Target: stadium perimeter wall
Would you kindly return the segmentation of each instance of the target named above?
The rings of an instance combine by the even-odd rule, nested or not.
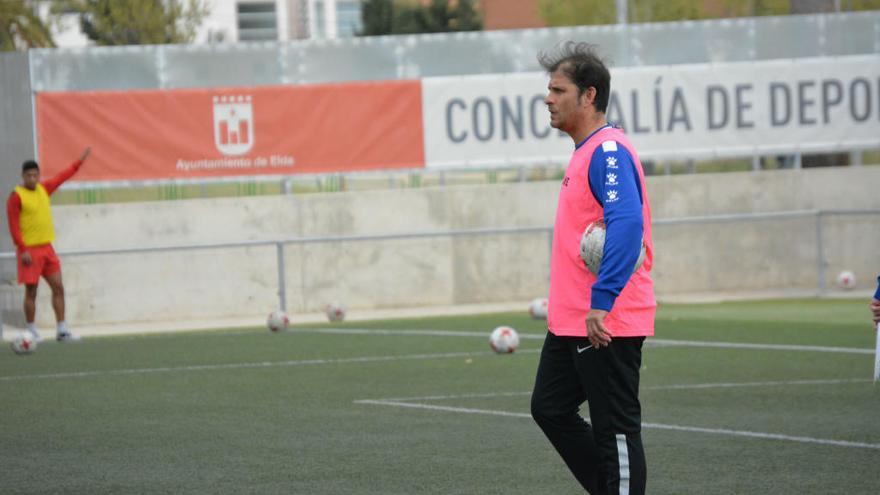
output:
[[[33,114],[28,59],[26,54],[19,52],[0,52],[0,189],[5,212],[0,217],[0,251],[7,252],[14,250],[14,245],[9,235],[5,207],[7,196],[20,180],[22,160],[34,157]],[[0,284],[0,318],[4,321],[24,321],[20,310],[22,293],[19,288]],[[16,268],[14,259],[0,259],[0,280],[14,282],[16,277]]]
[[[204,244],[302,237],[397,234],[464,229],[515,227],[549,227],[553,221],[559,184],[553,181],[456,187],[98,205],[54,207],[58,251]],[[317,243],[284,247],[287,309],[292,313],[319,312],[329,301],[339,301],[356,310],[525,301],[547,293],[550,242],[546,233]],[[256,321],[277,306],[278,275],[275,246],[113,255],[63,256],[69,319],[80,327],[115,322],[151,322],[254,317]],[[657,224],[654,229],[656,253],[654,276],[659,297],[688,293],[815,289],[818,283],[816,217],[694,223]],[[652,177],[647,180],[655,221],[706,215],[761,213],[811,209],[880,209],[880,166]],[[880,244],[880,215],[848,215],[823,217],[822,234],[828,276],[832,279],[840,269],[853,269],[864,285],[876,275],[876,246]],[[40,324],[52,324],[46,287],[40,293]]]
[[[33,118],[27,54],[16,52],[0,53],[0,189],[4,205],[10,191],[20,181],[21,173],[20,165],[25,159],[34,157]],[[0,238],[0,251],[12,251],[13,244],[9,236],[6,215],[0,215],[0,224],[3,234]],[[14,265],[0,260],[0,273],[5,280],[15,269]]]

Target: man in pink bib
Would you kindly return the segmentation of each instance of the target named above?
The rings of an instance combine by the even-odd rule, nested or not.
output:
[[[610,73],[590,44],[566,42],[551,53],[542,53],[538,59],[550,76],[545,102],[550,112],[551,126],[569,134],[576,145],[562,182],[557,208],[552,249],[547,335],[540,358],[531,404],[532,415],[581,485],[591,494],[642,495],[646,491],[646,463],[641,437],[641,410],[638,395],[642,345],[646,337],[653,335],[656,304],[650,275],[653,259],[650,213],[644,174],[639,158],[622,130],[609,124],[604,117],[610,95]],[[579,253],[580,238],[587,226],[600,219],[607,225],[604,255],[597,276],[588,270]],[[579,408],[586,400],[592,425],[579,415]],[[644,262],[637,266],[643,243],[646,251]]]

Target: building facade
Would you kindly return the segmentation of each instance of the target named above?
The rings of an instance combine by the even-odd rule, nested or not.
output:
[[[301,39],[335,39],[355,36],[361,29],[361,16],[362,0],[202,0],[209,12],[199,27],[194,43],[229,43],[253,41],[281,41]],[[62,13],[51,20],[50,25],[53,37],[58,47],[69,48],[88,46],[92,43],[81,30],[78,15],[74,13]],[[40,16],[48,22],[51,17],[51,1],[40,2],[38,9]]]

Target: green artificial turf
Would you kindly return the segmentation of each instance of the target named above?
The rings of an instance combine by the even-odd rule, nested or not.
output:
[[[45,342],[34,355],[21,357],[0,349],[0,493],[131,494],[149,493],[270,494],[560,494],[581,492],[573,477],[528,415],[529,398],[545,326],[522,313],[314,325],[274,335],[263,329],[98,338],[68,345]],[[823,352],[826,348],[873,349],[874,340],[865,302],[829,300],[798,300],[662,306],[658,313],[656,339],[644,348],[642,395],[650,494],[875,494],[880,492],[880,387],[869,382],[874,360],[868,352]],[[520,348],[514,355],[491,355],[486,341],[493,327],[503,324],[514,326],[523,336]],[[815,350],[697,346],[692,342],[817,346]],[[756,438],[729,431],[783,435],[787,438]],[[431,330],[462,332],[461,336],[431,334]]]

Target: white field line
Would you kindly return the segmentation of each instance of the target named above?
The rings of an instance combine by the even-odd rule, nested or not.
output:
[[[858,354],[874,354],[874,349],[825,346],[795,345],[777,344],[762,344],[727,342],[695,341],[658,339],[650,338],[646,342],[647,345],[666,346],[701,347],[710,348],[725,348],[786,351],[821,352]]]
[[[684,426],[653,423],[643,423],[642,428],[723,435],[797,442],[815,444],[880,450],[880,444],[825,439],[769,433],[738,430]],[[458,413],[488,415],[523,418],[531,418],[530,414],[526,413],[470,408],[443,406],[432,404],[411,403],[382,400],[359,400],[354,402],[360,404],[377,405]]]
[[[708,348],[769,350],[786,351],[820,352],[863,354],[874,354],[874,349],[825,346],[770,344],[677,340],[661,339],[651,337],[645,340],[645,345],[661,347],[703,347]],[[355,329],[332,328],[328,329],[304,329],[290,330],[294,333],[302,332],[307,333],[351,335],[379,335],[412,336],[461,337],[474,337],[483,338],[488,340],[489,332],[434,330],[414,330],[406,329],[396,330],[374,329]],[[519,333],[520,340],[544,340],[547,334]]]
[[[514,412],[459,407],[443,406],[432,404],[426,404],[380,400],[374,400],[366,399],[364,400],[357,400],[353,403],[360,404],[377,405],[428,410],[469,414],[476,414],[502,416],[524,418],[531,418],[531,414]]]
[[[649,423],[643,423],[642,427],[654,429],[693,432],[724,435],[788,441],[826,445],[880,450],[880,444],[827,439],[760,432],[714,428],[707,428]]]
[[[760,382],[732,382],[710,383],[668,385],[641,387],[640,390],[675,390],[698,389],[762,387],[808,385],[822,385],[864,383],[872,382],[872,379],[817,379],[811,380],[770,381]],[[482,398],[524,396],[531,395],[532,391],[520,391],[518,392],[495,392],[421,396],[375,399],[380,401],[399,402],[428,401],[449,400],[467,398]]]
[[[425,401],[430,401],[449,400],[467,398],[482,398],[503,397],[524,396],[531,395],[531,391],[525,392],[499,392],[477,393],[454,394],[446,395],[438,395],[392,398],[370,399],[364,399],[363,401],[374,400],[384,402],[402,402]],[[362,401],[355,401],[357,403]]]
[[[732,349],[746,349],[780,351],[823,352],[853,354],[874,354],[874,349],[826,346],[797,345],[699,341],[664,339],[649,337],[645,342],[645,346],[656,347],[694,347]],[[285,332],[290,334],[307,333],[334,335],[410,336],[423,337],[469,337],[482,338],[488,340],[490,332],[486,331],[468,331],[401,329],[393,330],[386,329],[334,328],[318,329],[312,328],[297,328]],[[218,332],[213,335],[222,336],[256,335],[260,332],[250,331],[235,331],[233,332]],[[519,333],[520,340],[544,340],[547,334]]]
[[[133,375],[154,373],[204,371],[276,367],[291,366],[364,363],[441,359],[495,355],[487,350],[486,352],[463,352],[424,354],[380,356],[368,356],[360,357],[257,362],[196,365],[149,368],[139,368],[53,373],[10,376],[0,376],[0,381],[15,381],[33,379],[78,378],[112,375]],[[520,353],[535,353],[539,350],[525,350]]]
[[[805,385],[828,385],[841,384],[864,383],[872,382],[870,379],[818,379],[814,380],[767,381],[763,382],[740,382],[718,383],[686,384],[643,387],[640,390],[670,390],[693,389],[732,388],[749,387],[763,387],[782,386]]]
[[[491,331],[480,332],[476,331],[429,330],[405,329],[389,330],[391,329],[368,329],[346,328],[329,328],[325,329],[300,329],[290,330],[291,333],[298,333],[303,332],[307,333],[352,335],[413,336],[458,337],[474,337],[483,338],[488,341]],[[520,339],[529,340],[543,340],[546,334],[533,334],[519,332]]]
[[[71,378],[105,375],[118,375],[181,371],[191,371],[306,365],[357,362],[390,361],[404,359],[431,359],[432,357],[407,358],[399,356],[370,357],[251,363],[236,363],[153,368],[144,368],[72,372],[11,376],[0,376],[0,382],[28,379]],[[874,354],[872,349],[791,345],[759,344],[722,342],[671,340],[648,338],[646,345],[664,347],[676,346],[770,350],[869,354]],[[305,329],[292,331],[292,333],[301,332],[340,335],[384,335],[407,336],[470,337],[479,337],[489,340],[486,332],[431,330],[404,330],[340,329]],[[546,335],[521,333],[520,339],[539,340],[544,339]],[[488,353],[473,352],[475,353],[459,353],[455,357],[483,355]],[[520,350],[519,353],[537,353],[541,350]],[[415,355],[419,356],[440,356],[438,355]],[[229,335],[228,332],[218,335]]]

